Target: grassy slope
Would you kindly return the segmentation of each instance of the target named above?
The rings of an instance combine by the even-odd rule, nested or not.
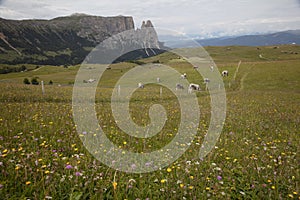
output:
[[[199,94],[201,117],[198,134],[189,150],[177,161],[169,166],[170,170],[162,169],[152,173],[139,175],[116,172],[99,163],[83,147],[72,120],[71,104],[72,86],[68,84],[75,76],[78,66],[67,69],[60,67],[44,67],[36,71],[0,75],[1,104],[0,121],[1,132],[0,149],[2,160],[0,183],[3,187],[0,191],[0,196],[15,199],[25,198],[40,199],[50,196],[54,199],[65,199],[76,196],[104,199],[122,199],[151,198],[178,199],[184,197],[188,199],[221,199],[285,199],[290,197],[299,198],[299,169],[299,137],[300,63],[299,54],[287,54],[280,51],[299,51],[299,47],[291,46],[280,46],[280,48],[262,47],[260,51],[253,47],[231,47],[231,51],[224,47],[211,47],[207,48],[221,70],[225,69],[229,70],[230,76],[224,78],[227,94],[227,117],[223,132],[217,144],[217,148],[202,162],[197,157],[199,148],[209,123],[209,98],[205,92]],[[172,139],[178,126],[178,115],[179,111],[173,95],[166,92],[160,101],[157,87],[147,87],[147,92],[134,94],[134,99],[144,98],[144,102],[153,100],[158,103],[162,103],[168,111],[170,119],[162,133],[148,140],[131,138],[116,127],[110,110],[109,95],[111,88],[103,88],[97,92],[97,109],[100,122],[110,139],[118,145],[127,150],[148,152],[160,148]],[[167,53],[154,58],[144,59],[144,62],[160,61],[190,75],[194,72],[190,66]],[[111,87],[121,74],[130,69],[134,64],[114,64],[104,78],[104,84]],[[130,103],[133,109],[132,115],[136,123],[145,124],[150,121],[142,109],[148,110],[149,105],[137,100]],[[53,80],[55,84],[51,86],[46,85],[46,93],[43,97],[39,86],[27,86],[22,84],[23,78],[37,76],[44,81]],[[235,80],[232,79],[239,60],[243,60]],[[65,170],[67,163],[78,169]],[[113,186],[114,176],[118,185],[115,190]],[[265,57],[269,60],[259,58],[258,52]],[[75,172],[81,172],[83,176],[75,176]],[[197,81],[194,76],[190,76],[191,81]],[[57,84],[67,84],[61,88]]]

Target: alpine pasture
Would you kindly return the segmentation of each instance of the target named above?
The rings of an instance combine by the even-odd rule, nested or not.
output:
[[[67,68],[60,66],[43,66],[35,70],[0,75],[0,199],[300,199],[300,136],[300,47],[295,45],[287,45],[276,47],[210,47],[206,48],[216,63],[219,71],[228,70],[229,76],[223,76],[227,99],[227,112],[223,131],[213,151],[201,161],[197,156],[205,134],[208,130],[210,115],[210,98],[203,82],[203,78],[196,75],[192,66],[176,56],[167,53],[141,60],[140,63],[159,62],[175,68],[182,74],[186,72],[188,81],[200,85],[202,91],[196,91],[201,113],[197,136],[193,140],[190,148],[176,161],[169,166],[151,173],[133,174],[116,171],[99,162],[85,149],[80,139],[84,133],[77,133],[72,114],[72,89],[76,73],[80,66],[71,66]],[[111,64],[111,69],[107,70],[102,78],[96,93],[96,107],[99,123],[109,138],[122,149],[143,153],[159,149],[171,141],[177,131],[180,118],[180,108],[174,95],[164,87],[160,93],[160,86],[153,84],[137,90],[131,98],[130,107],[133,121],[140,125],[145,125],[149,123],[148,109],[154,102],[163,105],[167,112],[168,120],[160,133],[148,139],[130,137],[116,126],[111,112],[110,99],[113,87],[121,75],[135,66],[135,62]],[[24,78],[35,78],[45,83],[45,94],[42,94],[41,85],[27,85],[23,83]],[[188,92],[186,87],[182,92]],[[49,85],[50,79],[54,84]]]

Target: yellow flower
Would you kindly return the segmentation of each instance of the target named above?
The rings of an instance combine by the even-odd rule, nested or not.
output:
[[[191,191],[194,187],[193,186],[189,186],[189,188]]]
[[[269,183],[273,182],[271,180],[267,180],[268,184]]]
[[[275,186],[274,185],[270,187],[273,188],[271,189],[275,190]]]
[[[28,181],[24,184],[29,185],[32,183],[29,181]]]
[[[125,145],[128,143],[125,141],[122,143]]]
[[[194,179],[194,177],[192,176],[190,176],[190,179]]]
[[[20,168],[21,167],[17,166],[16,165],[15,170],[19,170]]]
[[[183,188],[184,186],[183,182],[182,184],[181,182],[180,187]]]
[[[291,194],[288,194],[288,197],[293,198],[295,197]]]
[[[168,180],[164,179],[163,179],[162,178],[161,183],[164,183]]]
[[[47,170],[46,169],[45,174],[49,174],[50,172],[51,171]]]
[[[7,153],[8,151],[6,148],[5,151],[4,149],[2,153]]]
[[[173,170],[171,168],[167,168],[167,172],[171,172]]]
[[[112,184],[114,189],[115,191],[117,187],[117,182],[113,182]]]
[[[207,187],[204,189],[209,190],[210,190],[210,187]]]

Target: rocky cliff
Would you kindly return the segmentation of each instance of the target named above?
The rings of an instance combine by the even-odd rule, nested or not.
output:
[[[19,63],[50,64],[54,65],[69,64],[76,64],[81,63],[88,53],[98,44],[107,38],[123,31],[135,29],[134,25],[133,18],[124,16],[108,17],[91,16],[82,14],[76,14],[66,17],[60,17],[50,20],[12,20],[0,19],[0,63],[14,64]],[[160,52],[156,50],[150,52],[149,47],[151,42],[160,50],[160,44],[151,21],[143,22],[142,28],[135,31],[143,38],[141,49],[145,49],[134,55],[131,54],[129,59],[150,56]],[[153,30],[149,32],[149,30],[143,32],[144,27],[151,27]],[[124,56],[123,60],[128,59]]]

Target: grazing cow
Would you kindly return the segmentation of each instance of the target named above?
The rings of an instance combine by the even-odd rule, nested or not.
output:
[[[210,82],[210,79],[206,78],[204,78],[204,83],[206,83],[206,84]]]
[[[186,79],[187,77],[186,73],[185,73],[181,75],[181,79]]]
[[[225,71],[222,71],[222,76],[225,77],[223,76],[228,76],[229,74],[227,70],[223,70]]]
[[[95,79],[90,79],[86,82],[91,83],[92,83],[96,81]]]
[[[178,83],[176,85],[176,90],[183,90],[184,88],[184,86],[182,84]]]
[[[92,83],[96,81],[95,79],[90,79],[86,80],[83,80],[84,83]]]
[[[157,77],[157,83],[159,83],[161,81],[159,77]]]
[[[144,84],[140,83],[138,83],[138,88],[144,88]]]
[[[188,92],[190,93],[194,90],[195,91],[200,91],[201,89],[199,85],[197,84],[191,83],[189,86]]]
[[[212,64],[210,67],[211,72],[212,71],[214,71],[214,66]]]

